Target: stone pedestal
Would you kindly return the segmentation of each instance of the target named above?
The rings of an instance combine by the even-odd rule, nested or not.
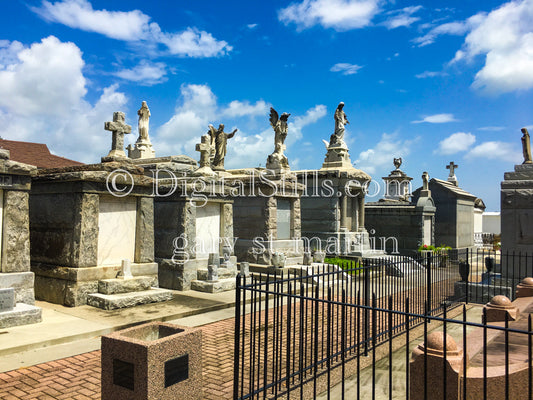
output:
[[[128,146],[128,157],[134,159],[148,159],[155,158],[155,152],[151,143],[149,140],[138,140],[135,144],[133,148]]]
[[[526,277],[517,285],[516,292],[516,296],[517,298],[522,297],[533,297],[533,278],[531,277]]]
[[[432,332],[427,337],[426,343],[419,344],[413,351],[409,367],[410,385],[409,391],[411,399],[415,400],[438,399],[444,398],[444,382],[446,383],[446,399],[451,400],[460,400],[460,388],[461,376],[463,372],[463,350],[459,349],[451,336],[447,334],[445,341],[443,332]],[[426,384],[427,395],[424,394],[425,378],[427,379]],[[446,369],[446,381],[444,381],[444,368]]]
[[[69,306],[86,305],[88,294],[98,293],[98,281],[115,278],[122,271],[121,262],[125,259],[132,260],[131,269],[133,276],[147,276],[157,279],[157,266],[154,259],[152,179],[144,176],[144,170],[126,161],[121,163],[115,162],[47,170],[40,170],[34,178],[30,201],[30,223],[32,270],[36,274],[35,283],[37,297],[43,300]]]
[[[202,339],[201,330],[158,322],[154,322],[116,332],[102,337],[102,370],[101,374],[102,390],[102,400],[143,400],[156,399],[161,400],[182,399],[199,400],[203,398],[202,380]]]
[[[327,153],[325,157],[325,160],[322,166],[322,169],[331,168],[336,168],[334,169],[343,168],[353,168],[353,166],[349,154],[348,148],[344,142],[340,143],[327,146]]]
[[[34,274],[30,270],[29,192],[31,188],[31,174],[36,173],[36,167],[9,160],[9,151],[0,149],[0,240],[1,244],[0,263],[0,328],[40,322],[41,318],[41,309],[34,306],[35,301],[34,288]]]
[[[533,253],[533,164],[522,164],[520,165],[515,165],[514,172],[506,172],[504,175],[504,181],[501,182],[501,234],[502,254],[514,252],[518,253],[520,252],[529,254]],[[526,273],[531,276],[533,272],[530,264]]]
[[[508,321],[516,321],[519,316],[519,311],[517,307],[512,304],[511,300],[507,296],[499,295],[492,298],[490,302],[484,306],[485,314],[484,313],[485,319],[484,323],[495,322],[502,322],[507,318]]]

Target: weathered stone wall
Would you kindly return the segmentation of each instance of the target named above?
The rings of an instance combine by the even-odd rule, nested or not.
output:
[[[265,237],[269,231],[276,228],[275,221],[272,227],[270,222],[270,212],[267,201],[271,198],[259,197],[235,197],[233,207],[233,228],[235,237],[246,239],[252,239],[256,237]],[[275,204],[274,211],[275,213]]]
[[[301,197],[301,227],[302,235],[310,238],[314,236],[318,233],[329,232],[338,232],[340,227],[340,211],[338,205],[338,199],[335,197]]]
[[[14,272],[25,272],[30,271],[30,248],[29,217],[28,213],[29,207],[29,196],[28,192],[24,191],[4,190],[4,198],[2,240],[1,272],[5,273]]]
[[[154,262],[154,203],[153,198],[145,197],[139,197],[137,200],[137,215],[136,228],[135,251],[135,258],[134,262],[139,263]]]
[[[366,227],[375,239],[375,245],[377,250],[383,250],[380,238],[397,238],[399,253],[406,254],[416,252],[423,240],[423,227],[424,215],[422,210],[418,210],[414,205],[392,207],[394,206],[383,206],[368,204],[365,207],[366,223]],[[386,241],[386,250],[391,253],[393,240],[391,239]]]

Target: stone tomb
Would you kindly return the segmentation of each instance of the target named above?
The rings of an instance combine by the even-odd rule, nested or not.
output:
[[[365,228],[365,199],[364,186],[370,181],[371,177],[362,171],[350,166],[342,168],[324,168],[320,170],[298,171],[299,182],[305,185],[305,190],[301,198],[302,210],[302,236],[309,250],[326,250],[331,253],[344,254],[361,253],[369,248],[368,234]]]
[[[383,250],[395,252],[405,255],[411,255],[416,252],[421,245],[434,245],[435,207],[428,184],[428,174],[424,173],[422,177],[424,185],[416,202],[412,202],[405,194],[405,188],[402,182],[410,182],[411,178],[398,169],[393,171],[385,181],[389,189],[384,198],[376,202],[367,203],[365,207],[366,219],[368,228],[374,231],[376,236],[380,242],[377,246],[384,247]]]
[[[34,286],[34,275],[30,270],[29,201],[29,193],[31,186],[31,174],[35,172],[36,167],[9,160],[9,151],[0,149],[0,289],[0,328],[5,328],[13,326],[41,322],[41,308],[35,307]]]
[[[101,294],[90,304],[109,309],[172,298],[171,292],[159,290],[157,295],[139,285],[133,295],[136,300],[129,298],[130,294],[119,290],[113,293],[100,293],[101,281],[116,279],[122,272],[122,260],[132,260],[131,271],[134,277],[142,276],[149,278],[151,287],[158,286],[158,268],[154,260],[153,215],[152,180],[144,176],[143,169],[124,161],[55,169],[40,170],[34,178],[30,202],[30,221],[32,269],[36,275],[36,297],[50,302],[70,306],[86,305],[91,294]],[[119,286],[124,279],[119,277],[119,282],[114,287]]]
[[[303,242],[301,238],[301,221],[300,198],[304,189],[303,185],[297,182],[297,177],[294,173],[286,172],[275,174],[268,170],[261,169],[229,170],[230,174],[226,179],[234,188],[235,192],[233,209],[234,215],[235,253],[239,261],[272,266],[274,253],[283,253],[286,265],[301,264],[303,260]]]
[[[145,168],[145,174],[154,177],[157,182],[157,192],[155,198],[154,215],[155,258],[159,265],[159,283],[161,287],[177,290],[195,290],[207,292],[214,292],[235,289],[236,258],[233,254],[233,202],[229,192],[229,188],[217,175],[198,173],[197,161],[185,156],[176,156],[132,161]],[[213,281],[208,280],[209,257],[214,259],[214,263],[219,267],[219,280]]]
[[[435,235],[434,239],[436,245],[446,245],[456,249],[472,248],[474,245],[474,208],[477,197],[470,193],[459,187],[455,175],[446,181],[434,178],[429,181],[428,186],[436,209],[435,216]],[[417,202],[424,188],[419,188],[413,192],[413,201]],[[453,169],[458,167],[452,161]]]

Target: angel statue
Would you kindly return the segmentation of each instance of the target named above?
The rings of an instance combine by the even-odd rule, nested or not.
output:
[[[530,136],[528,131],[527,128],[522,128],[521,131],[523,135],[521,139],[522,143],[524,160],[523,164],[529,164],[533,163],[532,158],[530,139]]]
[[[273,153],[268,157],[267,168],[278,169],[289,168],[288,160],[283,153],[285,149],[284,142],[287,136],[288,128],[287,120],[290,115],[289,113],[283,113],[280,117],[276,110],[271,107],[270,110],[270,123],[274,130],[275,134],[275,148]]]
[[[144,141],[149,141],[149,119],[151,115],[148,107],[146,101],[142,101],[142,105],[138,112],[139,119],[138,124],[139,137],[137,141],[139,142]]]
[[[343,110],[344,104],[343,102],[340,102],[336,110],[334,115],[335,123],[335,129],[334,133],[330,136],[330,145],[340,144],[344,144],[344,139],[343,141],[345,130],[345,125],[350,123],[347,119],[346,115]]]
[[[239,129],[235,129],[230,133],[224,132],[224,124],[220,124],[218,129],[215,129],[213,125],[209,125],[209,134],[211,138],[211,145],[215,150],[215,154],[213,159],[211,163],[214,170],[224,170],[224,160],[227,150],[227,140],[232,138]]]

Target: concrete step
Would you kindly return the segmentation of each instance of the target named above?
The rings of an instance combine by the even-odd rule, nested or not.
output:
[[[226,291],[234,290],[236,287],[236,279],[232,278],[225,279],[220,279],[216,281],[196,280],[191,281],[191,289],[197,291],[211,293],[216,293]]]
[[[94,293],[88,295],[87,300],[88,305],[106,310],[111,310],[132,307],[138,305],[165,301],[173,299],[172,291],[166,289],[152,288],[148,290],[126,293],[110,294]]]
[[[39,323],[42,319],[41,315],[41,308],[23,303],[17,303],[13,309],[6,311],[0,312],[0,328],[6,328],[23,325]]]
[[[237,269],[223,268],[218,268],[218,273],[219,279],[223,279],[234,278],[236,277],[238,272]],[[208,281],[208,270],[206,269],[198,269],[197,274],[198,280]]]
[[[106,279],[98,281],[98,292],[102,294],[107,294],[107,295],[123,293],[136,292],[149,290],[153,286],[156,284],[154,277],[144,276],[135,276],[131,278],[126,278]]]

